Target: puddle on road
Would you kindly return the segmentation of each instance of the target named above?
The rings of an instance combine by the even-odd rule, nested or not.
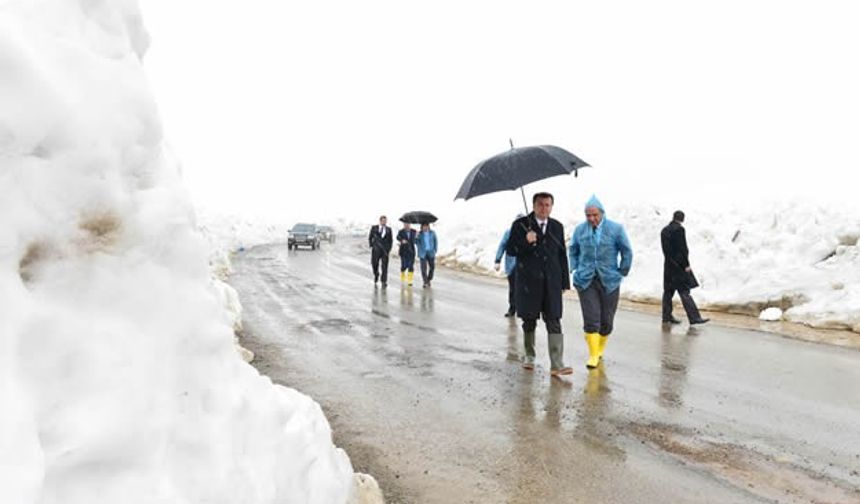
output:
[[[349,320],[338,318],[334,318],[332,319],[327,319],[312,321],[307,324],[308,325],[326,333],[334,333],[336,332],[340,334],[350,329],[352,325]]]

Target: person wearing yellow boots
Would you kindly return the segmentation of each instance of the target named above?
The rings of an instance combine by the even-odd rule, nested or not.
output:
[[[417,233],[408,222],[404,222],[403,227],[398,233],[396,238],[399,245],[399,254],[401,262],[400,276],[401,282],[406,282],[410,287],[413,283],[415,256],[415,250]]]
[[[568,251],[570,269],[573,273],[573,284],[577,291],[580,301],[586,342],[590,353],[586,365],[590,369],[596,368],[602,357],[609,337],[613,329],[614,319],[618,304],[622,279],[628,274],[632,265],[633,251],[623,225],[606,219],[604,207],[596,197],[592,196],[585,206],[586,222],[582,223],[574,230]]]

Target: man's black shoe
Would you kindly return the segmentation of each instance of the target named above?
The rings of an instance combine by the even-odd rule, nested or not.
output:
[[[680,324],[681,322],[680,320],[673,317],[672,318],[665,320],[661,321],[664,323],[669,324]]]
[[[690,325],[702,324],[706,323],[711,319],[707,318],[703,318],[701,319],[693,321],[690,321]]]

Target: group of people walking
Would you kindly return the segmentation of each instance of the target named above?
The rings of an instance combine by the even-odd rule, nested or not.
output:
[[[563,307],[562,294],[573,286],[578,294],[582,314],[584,338],[588,349],[587,368],[592,369],[599,365],[612,332],[620,295],[620,285],[632,267],[633,251],[625,230],[621,224],[608,219],[602,203],[593,195],[584,206],[585,220],[574,229],[569,245],[565,245],[564,225],[551,217],[555,197],[548,192],[538,192],[533,197],[533,210],[527,215],[519,214],[505,233],[496,253],[495,269],[499,271],[503,257],[509,288],[507,317],[521,318],[525,353],[522,364],[525,369],[534,369],[537,322],[542,319],[547,331],[551,376],[568,375],[574,371],[563,363],[564,341],[561,323]],[[401,282],[412,285],[416,255],[419,260],[424,288],[431,287],[438,244],[436,234],[425,222],[417,232],[406,221],[395,237],[384,214],[368,234],[374,283],[387,287],[388,258],[395,239],[399,247]],[[676,211],[671,222],[661,231],[661,242],[664,258],[664,290],[662,300],[662,322],[669,324],[681,323],[672,314],[672,298],[678,292],[691,325],[705,323],[709,319],[702,318],[689,290],[698,285],[690,267],[684,227],[684,212]]]
[[[410,223],[405,222],[395,237],[392,230],[387,224],[387,217],[383,214],[379,219],[379,224],[371,227],[368,237],[368,243],[371,250],[371,263],[375,286],[381,282],[382,288],[387,288],[388,268],[389,255],[395,239],[397,240],[401,264],[400,271],[400,281],[410,286],[413,284],[414,272],[414,266],[416,255],[419,260],[424,289],[430,287],[434,276],[435,268],[435,259],[438,248],[438,244],[435,231],[430,228],[430,224],[426,223],[420,225],[420,231],[413,230]]]
[[[525,369],[533,369],[535,364],[535,339],[537,320],[542,317],[548,336],[548,348],[552,375],[568,375],[574,371],[563,363],[564,342],[561,324],[563,291],[571,289],[571,282],[578,293],[582,314],[584,336],[589,356],[586,365],[589,369],[596,368],[602,358],[612,331],[620,294],[620,285],[631,269],[633,257],[632,248],[623,225],[606,218],[606,212],[600,201],[594,196],[584,205],[585,221],[576,227],[566,249],[564,229],[560,222],[550,217],[554,203],[553,194],[541,192],[533,196],[533,211],[527,215],[518,215],[504,235],[496,253],[495,267],[498,271],[503,257],[509,286],[509,306],[505,316],[521,317],[525,352],[522,364]],[[664,261],[663,323],[680,323],[672,315],[672,298],[675,291],[679,293],[691,324],[708,322],[699,313],[689,293],[694,279],[689,265],[688,254],[683,226],[684,214],[678,210],[673,216],[673,220],[661,233]]]

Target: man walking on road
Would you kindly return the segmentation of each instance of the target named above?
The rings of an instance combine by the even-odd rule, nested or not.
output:
[[[410,223],[404,221],[403,228],[397,233],[397,239],[399,246],[399,255],[401,260],[400,277],[401,282],[408,282],[409,287],[413,284],[416,239],[417,235],[415,230],[412,229]]]
[[[672,316],[672,301],[675,291],[677,290],[691,325],[707,323],[710,319],[702,318],[696,305],[690,293],[690,289],[698,285],[692,273],[688,257],[688,249],[683,224],[685,216],[683,211],[674,211],[673,219],[661,232],[661,244],[664,257],[664,290],[662,300],[662,319],[663,323],[677,324],[681,321]]]
[[[387,287],[388,265],[390,251],[393,243],[392,230],[386,225],[387,219],[385,215],[379,217],[379,225],[371,227],[368,238],[369,246],[371,249],[371,263],[374,276],[374,282],[375,286],[381,280],[383,288]]]
[[[504,316],[507,317],[513,317],[516,315],[515,290],[515,277],[516,257],[506,253],[506,249],[510,236],[510,229],[506,229],[496,253],[494,267],[496,271],[500,270],[501,263],[503,256],[505,261],[504,270],[508,280],[509,291],[508,292],[508,309]],[[518,214],[515,219],[523,218],[523,214]]]
[[[523,320],[525,355],[522,366],[529,370],[535,367],[535,336],[537,319],[542,316],[548,333],[548,346],[552,376],[572,374],[573,370],[563,365],[563,337],[560,320],[562,316],[562,292],[570,289],[569,269],[565,253],[563,224],[549,217],[555,200],[550,193],[540,192],[533,196],[533,210],[529,215],[513,221],[505,253],[516,258],[515,281],[516,298],[515,303],[518,316]]]
[[[431,287],[431,283],[434,277],[435,265],[435,257],[438,249],[438,245],[436,233],[431,229],[429,223],[422,223],[421,230],[418,234],[416,241],[423,283],[423,288]]]
[[[585,334],[589,355],[586,366],[590,369],[597,367],[603,355],[609,336],[613,329],[614,319],[618,304],[622,279],[628,274],[632,265],[633,252],[628,238],[622,225],[606,219],[604,207],[596,197],[592,196],[585,206],[586,221],[578,226],[574,231],[569,249],[570,269],[574,271],[573,282],[577,290],[580,301]]]

